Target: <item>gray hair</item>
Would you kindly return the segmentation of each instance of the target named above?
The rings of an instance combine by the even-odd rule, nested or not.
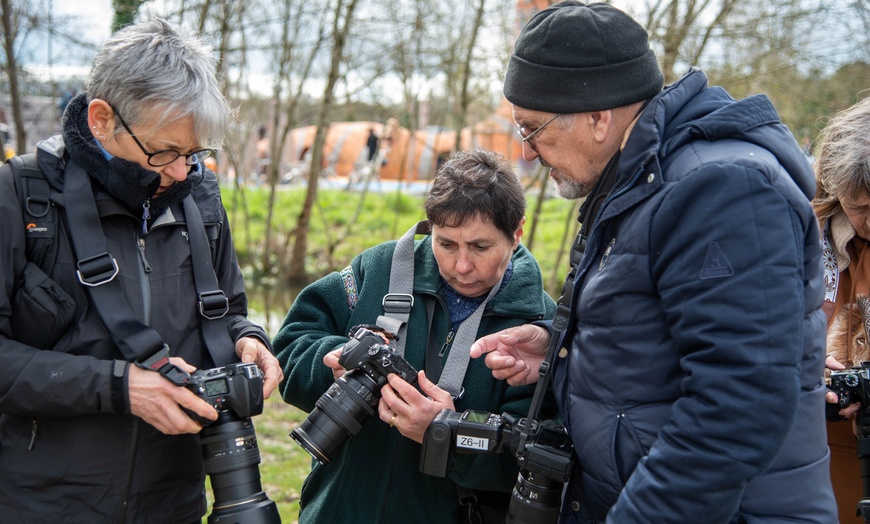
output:
[[[433,225],[457,227],[476,217],[490,222],[510,240],[519,227],[525,212],[526,204],[523,188],[507,159],[500,154],[480,149],[462,151],[443,164],[435,178],[424,205],[427,217]]]
[[[870,195],[870,96],[854,105],[838,113],[824,129],[817,140],[817,144],[814,150],[815,159],[814,164],[817,186],[816,194],[813,203],[818,218],[822,221],[835,214],[840,208],[839,199],[843,196],[863,193]]]
[[[100,99],[111,104],[129,126],[141,124],[156,117],[167,122],[193,115],[195,138],[205,147],[219,148],[230,120],[231,110],[221,91],[215,74],[216,62],[211,47],[200,38],[161,19],[157,19],[128,26],[113,34],[95,57],[89,80],[87,91],[89,100]],[[116,120],[116,129],[121,124]]]

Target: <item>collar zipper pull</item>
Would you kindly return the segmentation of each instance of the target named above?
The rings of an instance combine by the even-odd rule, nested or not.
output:
[[[148,221],[151,217],[150,212],[150,199],[146,199],[146,200],[143,204],[142,227],[142,234],[145,235],[148,233],[148,224],[147,226]]]

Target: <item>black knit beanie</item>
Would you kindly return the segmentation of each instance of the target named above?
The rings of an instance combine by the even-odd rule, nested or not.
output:
[[[536,13],[524,27],[517,41],[508,66],[504,87],[504,95],[512,104],[525,109],[556,113],[588,112],[616,108],[651,98],[659,92],[663,85],[663,76],[648,42],[648,36],[644,28],[623,11],[603,3],[584,4],[574,0],[565,0]]]

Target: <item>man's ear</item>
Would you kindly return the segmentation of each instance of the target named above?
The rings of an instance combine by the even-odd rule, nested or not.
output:
[[[604,110],[588,113],[592,130],[592,135],[595,141],[600,143],[604,142],[608,134],[612,128],[613,118],[613,110]]]

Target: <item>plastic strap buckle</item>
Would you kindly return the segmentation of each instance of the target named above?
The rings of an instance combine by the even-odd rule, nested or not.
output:
[[[205,318],[211,320],[219,319],[225,316],[229,310],[229,305],[228,300],[225,294],[222,290],[216,290],[198,294],[198,306],[200,314]]]
[[[107,252],[103,253],[77,262],[77,275],[79,280],[83,285],[91,287],[96,287],[111,281],[116,277],[119,271],[116,260]]]
[[[388,293],[383,297],[382,304],[385,313],[394,313],[409,314],[414,304],[414,298],[412,294],[394,293]]]
[[[169,361],[169,347],[165,343],[162,348],[150,357],[144,361],[136,361],[135,365],[144,369],[158,372],[165,378],[177,386],[183,386],[190,377],[188,373]]]

